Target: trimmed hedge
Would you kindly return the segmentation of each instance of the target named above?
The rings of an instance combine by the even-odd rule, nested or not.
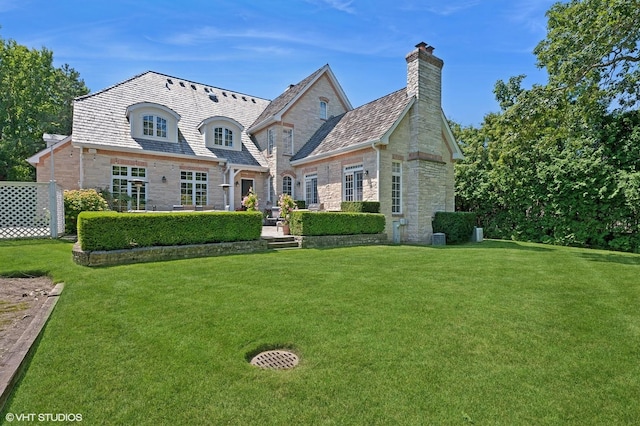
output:
[[[306,207],[306,201],[304,200],[294,200],[298,209],[305,209]]]
[[[106,212],[82,212],[78,218],[78,240],[83,251],[125,249],[137,247],[166,246],[256,240],[260,239],[262,228],[262,212],[187,212],[165,213],[128,213]]]
[[[451,243],[452,244],[469,242],[473,233],[473,229],[476,224],[477,217],[475,213],[463,212],[436,212],[432,224],[434,233],[445,233],[447,244]]]
[[[380,202],[374,201],[355,201],[357,202],[349,201],[342,201],[341,204],[341,211],[346,212],[372,213],[380,213]]]
[[[385,224],[385,216],[381,214],[343,212],[321,212],[299,211],[294,210],[291,214],[290,221],[290,228],[293,235],[317,236],[328,235],[345,235],[368,234],[375,234],[384,232]]]

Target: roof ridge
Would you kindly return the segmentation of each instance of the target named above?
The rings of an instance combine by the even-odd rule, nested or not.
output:
[[[119,82],[97,91],[81,96],[75,98],[74,100],[77,101],[82,100],[93,97],[97,95],[113,89],[114,88],[122,85],[141,77],[146,74],[153,72],[153,71],[148,70],[141,73],[135,75],[125,80]]]
[[[271,102],[270,99],[265,98],[234,90],[222,88],[220,87],[203,83],[180,77],[173,76],[168,74],[151,70],[148,70],[122,81],[95,92],[75,98],[75,100],[82,100],[105,92],[132,81],[147,74],[152,74],[166,78],[178,80],[187,83],[198,85],[205,87],[228,92],[240,95]]]

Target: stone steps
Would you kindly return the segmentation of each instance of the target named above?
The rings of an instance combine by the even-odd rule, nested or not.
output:
[[[293,236],[281,236],[283,237],[278,237],[264,238],[267,242],[269,249],[279,250],[280,249],[287,249],[300,248],[298,243]]]

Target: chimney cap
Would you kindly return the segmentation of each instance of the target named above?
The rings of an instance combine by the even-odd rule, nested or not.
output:
[[[423,51],[427,53],[432,54],[434,49],[436,49],[432,46],[431,46],[424,42],[419,42],[415,47],[419,50]]]

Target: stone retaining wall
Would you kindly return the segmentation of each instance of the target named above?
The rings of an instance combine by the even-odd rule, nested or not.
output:
[[[338,235],[318,236],[295,236],[296,240],[302,248],[323,248],[349,246],[366,245],[371,245],[388,244],[388,236],[384,232],[379,234]]]
[[[80,244],[76,243],[73,248],[73,259],[75,263],[85,266],[105,266],[160,261],[215,256],[261,252],[267,250],[267,240],[261,240],[192,245],[146,247],[120,250],[100,251],[84,251],[80,248]]]

